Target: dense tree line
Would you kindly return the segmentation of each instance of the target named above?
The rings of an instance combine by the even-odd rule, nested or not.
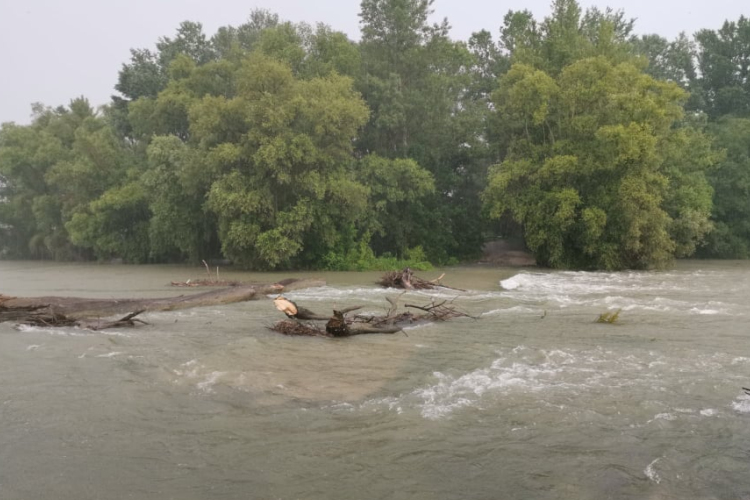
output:
[[[252,269],[307,268],[354,269],[402,260],[442,264],[477,257],[483,242],[500,236],[522,240],[542,264],[557,267],[614,269],[655,267],[686,256],[747,258],[750,251],[750,22],[745,18],[670,41],[656,35],[634,36],[634,23],[621,12],[581,9],[576,0],[554,0],[549,16],[539,21],[527,11],[509,12],[501,22],[497,41],[487,30],[475,33],[467,42],[450,39],[448,22],[430,23],[433,0],[361,0],[361,40],[356,43],[324,25],[291,24],[266,11],[256,11],[240,26],[225,26],[208,38],[199,23],[183,22],[173,37],[160,38],[154,50],[136,48],[120,72],[111,103],[97,111],[82,97],[56,109],[34,104],[31,125],[3,124],[0,133],[0,255],[13,258],[122,259],[128,262],[196,261],[222,257]]]

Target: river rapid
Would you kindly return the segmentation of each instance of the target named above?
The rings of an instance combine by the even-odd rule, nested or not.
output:
[[[674,269],[657,272],[588,273],[481,267],[454,268],[419,274],[429,280],[446,271],[445,283],[468,292],[406,293],[400,303],[427,304],[434,297],[449,300],[476,318],[407,328],[403,334],[358,336],[346,339],[288,338],[266,329],[281,317],[269,300],[146,315],[147,327],[92,332],[77,329],[0,326],[0,500],[192,499],[729,499],[750,498],[750,399],[740,387],[750,387],[750,262],[680,262]],[[0,261],[0,293],[19,296],[156,297],[196,291],[167,287],[170,281],[201,277],[200,269],[170,266],[69,265]],[[382,312],[399,291],[376,288],[377,273],[293,273],[286,275],[227,273],[221,277],[270,282],[293,275],[323,277],[329,285],[286,295],[315,312],[361,304],[365,311]],[[594,322],[602,312],[622,310],[614,325]]]

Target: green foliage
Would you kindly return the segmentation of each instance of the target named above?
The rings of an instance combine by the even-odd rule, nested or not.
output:
[[[466,45],[449,39],[447,21],[434,25],[429,23],[433,2],[426,0],[368,0],[361,3],[362,40],[360,44],[363,65],[367,69],[356,82],[371,110],[370,120],[360,135],[357,145],[360,154],[374,153],[383,158],[410,159],[433,175],[435,192],[401,213],[406,227],[416,220],[418,224],[407,232],[414,243],[394,234],[389,241],[380,242],[377,232],[373,240],[376,247],[422,245],[432,260],[447,260],[449,256],[467,257],[476,255],[481,247],[484,224],[478,195],[483,186],[490,152],[483,132],[489,113],[488,91],[493,87],[492,79],[502,68],[501,58],[487,33],[474,38],[473,52]],[[387,229],[389,233],[398,227],[392,224]]]
[[[217,218],[223,253],[236,262],[258,267],[273,268],[290,265],[312,237],[320,247],[335,244],[336,220],[356,220],[365,209],[366,189],[354,180],[351,168],[352,140],[368,115],[367,109],[351,87],[351,80],[335,74],[305,81],[296,79],[288,66],[259,55],[252,55],[238,69],[240,85],[233,101],[209,102],[217,112],[209,112],[201,103],[195,106],[191,115],[191,128],[200,147],[197,152],[204,164],[218,174],[208,193],[207,207]],[[234,149],[225,144],[214,144],[216,137],[207,131],[234,129],[244,130]],[[236,113],[223,112],[234,106],[243,111]]]
[[[3,251],[15,257],[29,256],[41,258],[65,259],[86,258],[86,252],[70,240],[65,224],[91,201],[121,180],[128,163],[121,143],[109,127],[105,119],[97,115],[84,97],[72,100],[69,106],[52,109],[36,106],[34,121],[29,126],[3,125],[0,135],[0,175],[4,184],[3,195],[6,200],[0,214],[0,224],[4,229],[8,241]]]
[[[198,263],[203,259],[217,254],[215,230],[215,219],[204,210],[205,189],[201,189],[199,180],[195,174],[196,166],[195,154],[175,136],[161,136],[154,138],[147,150],[148,169],[141,177],[151,213],[148,230],[150,246],[150,257],[156,260],[187,260]]]
[[[149,251],[148,226],[149,211],[142,185],[132,182],[109,190],[96,200],[90,203],[86,209],[75,214],[66,225],[72,243],[87,248],[91,248],[98,259],[103,260],[122,258],[125,262],[142,263],[148,261]]]
[[[393,269],[476,258],[485,240],[499,236],[523,239],[543,266],[616,269],[660,267],[676,257],[750,257],[748,189],[750,166],[750,21],[745,18],[670,41],[656,35],[632,36],[634,24],[622,11],[583,9],[576,0],[553,0],[550,15],[538,22],[529,11],[509,11],[502,21],[497,40],[483,29],[464,42],[451,39],[447,20],[432,24],[434,0],[362,0],[360,42],[324,25],[293,24],[265,10],[253,10],[245,24],[222,27],[208,37],[199,23],[183,21],[172,36],[161,37],[152,49],[134,49],[119,73],[112,102],[99,113],[83,97],[54,109],[35,104],[32,124],[0,126],[0,256],[65,259],[120,258],[133,262],[198,260],[221,256],[250,268]]]
[[[719,31],[705,29],[698,32],[695,37],[698,44],[698,66],[702,77],[700,83],[702,95],[705,101],[706,111],[712,118],[718,118],[724,115],[732,115],[740,117],[750,117],[750,78],[748,78],[750,70],[750,19],[742,16],[735,22],[726,21]]]
[[[374,235],[377,242],[374,249],[381,252],[392,251],[400,254],[420,243],[413,238],[420,233],[421,220],[415,217],[425,197],[435,191],[433,176],[410,159],[402,159],[390,160],[373,155],[368,155],[360,161],[357,171],[357,178],[363,184],[370,187],[370,197],[371,207],[368,231]]]
[[[704,170],[712,161],[708,147],[693,146],[694,142],[707,144],[700,131],[672,128],[682,117],[683,93],[675,85],[656,81],[628,62],[615,64],[603,56],[578,60],[564,68],[556,78],[540,70],[521,64],[514,65],[493,97],[498,111],[514,133],[507,159],[492,168],[484,198],[491,216],[498,218],[507,212],[523,227],[526,243],[541,264],[549,266],[615,269],[662,267],[673,257],[691,254],[710,227],[709,220],[711,191],[704,178]]]
[[[415,270],[425,271],[432,269],[432,264],[428,261],[424,250],[419,246],[406,250],[402,259],[387,253],[377,258],[369,245],[369,236],[365,235],[358,244],[342,252],[340,247],[331,251],[323,258],[323,269],[335,271],[389,271],[409,267]]]
[[[721,161],[708,174],[714,190],[712,219],[716,222],[715,229],[709,236],[707,245],[701,250],[700,255],[704,257],[725,258],[750,258],[750,119],[725,117],[710,126],[709,130],[717,147],[722,148],[725,154]]]

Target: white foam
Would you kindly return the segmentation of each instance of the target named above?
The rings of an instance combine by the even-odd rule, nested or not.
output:
[[[673,421],[677,419],[677,418],[674,414],[666,412],[667,413],[660,413],[656,415],[650,420],[646,423],[650,423],[658,420]]]
[[[501,393],[513,390],[535,391],[562,386],[559,380],[563,370],[583,374],[588,383],[602,375],[595,370],[576,367],[575,356],[559,351],[545,353],[546,361],[539,364],[531,364],[524,362],[510,362],[503,358],[496,359],[489,368],[481,368],[457,377],[437,372],[433,373],[438,383],[414,390],[406,399],[416,399],[418,408],[424,418],[435,420],[446,416],[459,409],[471,406],[478,406],[485,395],[492,393]]]
[[[480,315],[483,316],[491,316],[501,314],[530,314],[541,315],[545,313],[545,311],[533,309],[528,307],[522,306],[512,306],[514,307],[496,309],[485,312]]]
[[[402,328],[403,331],[411,331],[432,326],[432,323],[426,322],[428,323],[423,323],[415,324],[411,326],[407,326]]]
[[[486,405],[492,406],[505,396],[538,394],[537,398],[544,404],[554,404],[554,398],[563,392],[576,396],[604,389],[609,393],[625,387],[640,386],[649,391],[661,391],[665,390],[659,383],[661,366],[672,366],[675,360],[664,357],[661,353],[652,351],[638,355],[623,356],[617,352],[599,347],[581,351],[577,349],[551,349],[545,350],[518,345],[512,348],[506,348],[495,351],[498,357],[488,365],[463,373],[433,372],[434,381],[391,399],[368,400],[362,408],[385,407],[417,410],[425,419],[435,420],[447,417],[459,410],[469,408],[481,408]],[[656,415],[646,423],[675,420],[683,413],[697,415],[698,409],[676,408]],[[706,360],[698,359],[698,365]]]
[[[502,292],[490,291],[478,291],[474,290],[460,291],[439,288],[430,290],[412,290],[406,291],[399,289],[374,286],[370,287],[337,287],[325,286],[284,293],[286,297],[296,301],[344,301],[351,300],[361,302],[368,302],[383,305],[388,305],[383,296],[402,296],[401,302],[407,298],[415,300],[424,300],[439,299],[452,300],[459,297],[463,300],[474,302],[488,300],[495,300],[505,296]],[[275,294],[267,296],[275,299]]]
[[[644,473],[649,479],[657,484],[661,483],[661,478],[655,470],[654,466],[661,458],[661,457],[654,460],[644,469]]]
[[[522,286],[523,284],[529,282],[525,278],[526,275],[520,274],[510,278],[500,281],[500,284],[504,290],[514,290]]]
[[[742,310],[736,305],[715,301],[705,302],[703,290],[692,278],[704,280],[715,276],[705,276],[699,273],[681,274],[648,272],[624,272],[614,273],[592,272],[560,272],[538,273],[523,272],[499,282],[507,297],[514,300],[567,308],[577,306],[616,309],[627,311],[635,310],[664,313],[675,312],[699,315],[720,315],[741,314]]]
[[[701,309],[697,307],[694,307],[690,309],[690,313],[695,313],[703,315],[716,315],[721,313],[721,311],[714,309]]]
[[[223,376],[228,372],[217,371],[213,371],[206,376],[204,380],[196,384],[196,387],[206,392],[213,392],[213,387],[219,380]]]
[[[746,397],[741,397],[734,401],[733,401],[731,405],[734,410],[743,413],[750,413],[750,398]]]
[[[354,299],[361,301],[377,303],[386,303],[383,299],[383,294],[400,294],[403,290],[389,289],[378,287],[335,287],[325,286],[285,293],[285,296],[293,300],[308,301],[330,301]],[[276,295],[269,295],[269,297],[276,297]]]
[[[180,365],[180,369],[173,369],[172,372],[182,379],[187,379],[191,383],[195,382],[195,386],[202,391],[209,393],[213,392],[213,387],[224,377],[230,372],[222,371],[209,371],[205,365],[199,363],[195,358]],[[240,381],[244,375],[240,374]],[[177,384],[180,380],[179,379],[174,381]]]
[[[69,328],[54,328],[25,325],[16,325],[14,328],[23,333],[42,333],[60,336],[84,336],[91,335],[91,333],[86,333],[80,330]]]
[[[110,358],[123,354],[122,352],[115,351],[105,354],[98,355],[95,357],[102,358]]]

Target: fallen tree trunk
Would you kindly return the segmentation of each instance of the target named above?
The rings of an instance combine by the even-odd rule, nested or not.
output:
[[[67,297],[45,297],[23,298],[0,295],[0,322],[13,321],[22,323],[26,320],[34,321],[34,317],[41,318],[63,317],[74,323],[84,318],[103,317],[136,312],[169,311],[197,307],[203,307],[234,303],[258,299],[268,294],[316,286],[321,286],[325,284],[322,280],[302,279],[288,279],[272,284],[255,284],[208,291],[202,293],[172,297],[149,299],[98,299]]]
[[[145,311],[136,311],[121,318],[109,321],[74,319],[61,314],[52,314],[35,311],[17,320],[20,325],[48,327],[77,327],[96,331],[101,330],[118,327],[133,327],[137,324],[148,324],[145,322],[135,317]]]

